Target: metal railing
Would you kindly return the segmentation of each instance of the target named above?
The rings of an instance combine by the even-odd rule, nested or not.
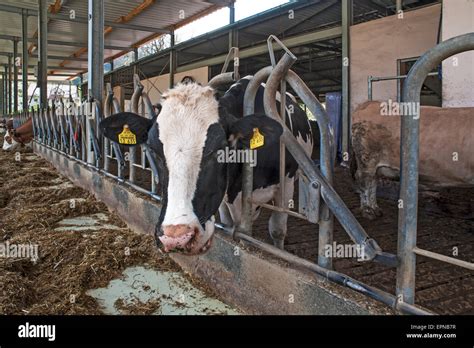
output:
[[[252,200],[253,172],[251,166],[243,166],[242,222],[236,229],[216,223],[217,227],[234,238],[247,242],[298,267],[307,269],[332,281],[364,294],[401,312],[415,314],[432,314],[414,305],[414,293],[415,253],[472,268],[472,264],[465,264],[416,247],[416,233],[418,169],[418,121],[414,118],[404,118],[402,124],[402,167],[401,194],[407,208],[400,210],[399,225],[398,256],[383,252],[376,242],[370,238],[334,189],[332,183],[334,161],[334,139],[326,112],[312,92],[290,68],[297,59],[275,36],[268,39],[271,65],[260,70],[250,81],[244,96],[244,115],[253,114],[256,93],[261,83],[266,81],[264,96],[264,107],[267,115],[280,122],[283,127],[283,133],[281,137],[280,158],[284,164],[284,149],[288,150],[297,162],[303,174],[299,183],[308,197],[312,209],[297,212],[290,210],[281,199],[276,205],[258,204],[265,208],[298,217],[319,225],[319,243],[318,264],[305,260],[252,237],[252,206],[257,203]],[[21,124],[29,117],[33,117],[35,141],[39,146],[44,146],[84,165],[97,172],[112,178],[160,202],[157,187],[159,181],[156,158],[147,145],[138,146],[131,154],[130,148],[122,147],[102,137],[97,138],[95,131],[98,123],[102,118],[121,111],[119,103],[113,94],[112,87],[108,84],[103,116],[100,108],[95,102],[88,102],[78,106],[60,103],[58,107],[19,114],[16,118]],[[397,269],[397,293],[393,295],[365,284],[338,272],[332,270],[332,260],[323,254],[324,245],[331,243],[333,231],[333,216],[337,219],[354,243],[364,246],[365,253],[369,259]],[[320,169],[307,155],[285,123],[285,98],[281,97],[280,114],[277,105],[277,91],[280,86],[280,96],[286,96],[286,83],[290,85],[316,118],[320,132]],[[420,85],[435,63],[439,64],[441,58],[469,49],[474,49],[474,33],[445,42],[422,57],[407,78],[404,99],[416,102],[419,98]],[[136,76],[130,111],[140,113],[139,106],[140,100],[144,107],[141,112],[152,118],[156,116],[153,105]],[[234,72],[228,73],[223,69],[222,73],[208,82],[212,87],[231,82],[238,76],[238,63],[234,63]],[[150,186],[146,188],[137,181],[136,169],[149,174]],[[273,42],[281,45],[285,52],[279,63],[275,61],[272,49]],[[238,50],[233,50],[229,55],[233,54],[233,59],[238,61]],[[112,168],[115,160],[116,168]]]
[[[401,170],[400,195],[404,208],[399,210],[398,241],[398,256],[400,260],[400,265],[397,269],[397,275],[396,294],[400,302],[411,304],[415,303],[415,289],[416,255],[420,255],[469,269],[474,271],[474,264],[418,248],[416,247],[417,231],[419,158],[420,98],[422,86],[429,73],[444,60],[454,55],[467,51],[474,50],[474,33],[470,33],[447,40],[434,47],[421,56],[412,68],[405,82],[402,102],[419,106],[414,108],[413,114],[402,117],[401,124],[401,143],[400,166]]]
[[[386,76],[382,77],[368,76],[368,100],[371,101],[373,100],[373,84],[374,82],[387,81],[393,81],[391,80],[399,81],[407,78],[409,76],[407,75],[399,75],[395,76]],[[428,76],[439,76],[439,72],[432,72],[427,75]],[[398,87],[397,94],[397,96],[401,96],[400,95],[399,87]],[[398,86],[400,85],[398,83],[397,86]],[[397,97],[398,101],[399,97]]]
[[[264,96],[265,113],[279,122],[283,128],[280,150],[280,179],[284,173],[285,147],[290,152],[303,172],[303,177],[298,184],[310,186],[304,189],[309,195],[314,207],[320,208],[316,214],[297,214],[286,206],[286,202],[280,199],[277,205],[264,204],[258,203],[261,207],[298,217],[319,225],[319,238],[318,265],[260,241],[252,237],[252,206],[257,203],[252,199],[253,183],[253,169],[248,163],[243,165],[242,194],[242,212],[241,223],[237,228],[217,224],[215,225],[236,239],[245,241],[296,266],[308,269],[330,280],[362,293],[404,313],[419,314],[431,314],[430,312],[410,304],[398,301],[396,296],[369,286],[340,273],[331,270],[333,261],[324,254],[324,246],[332,243],[333,233],[333,213],[355,244],[363,245],[367,258],[391,267],[398,267],[397,256],[382,251],[376,242],[370,238],[332,186],[334,159],[334,140],[327,113],[313,93],[295,73],[289,70],[296,58],[275,36],[269,36],[268,43],[272,66],[261,69],[249,82],[244,97],[244,116],[254,114],[255,98],[261,83],[266,81]],[[285,97],[280,98],[281,117],[277,107],[277,90],[280,85],[280,96],[286,96],[286,82],[290,85],[316,118],[320,132],[320,149],[321,169],[316,165],[298,142],[285,122]],[[280,61],[276,62],[273,53],[273,41],[278,44],[286,51]],[[213,88],[218,85],[216,81],[228,82],[228,73],[223,73],[211,79]],[[324,199],[319,205],[320,198]],[[280,190],[283,185],[280,181]]]

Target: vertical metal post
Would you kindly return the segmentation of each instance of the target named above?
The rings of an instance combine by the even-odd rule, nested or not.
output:
[[[28,41],[27,37],[28,33],[27,16],[26,11],[22,11],[22,59],[21,63],[22,69],[22,109],[26,111],[28,108]]]
[[[423,83],[430,72],[444,60],[461,52],[474,50],[474,33],[469,33],[444,41],[431,49],[418,59],[416,63],[411,69],[404,83],[402,102],[410,107],[411,113],[401,118],[401,131],[400,164],[401,171],[400,186],[400,198],[404,208],[399,209],[398,224],[398,257],[401,263],[397,269],[396,292],[398,300],[413,305],[415,298],[415,290],[416,256],[414,249],[416,247],[417,231],[418,197],[419,159],[420,97]]]
[[[342,0],[342,74],[342,153],[349,153],[351,128],[350,111],[350,27],[352,23],[352,0]]]
[[[8,57],[8,80],[7,78],[8,84],[8,98],[7,96],[8,104],[8,113],[11,114],[12,114],[12,57],[11,53]]]
[[[251,202],[253,187],[253,169],[249,163],[244,163],[242,171],[242,207],[241,220],[238,226],[238,232],[252,236],[252,202]],[[251,151],[250,149],[246,149],[247,151]]]
[[[17,61],[18,55],[18,40],[14,39],[16,40],[13,40],[13,112],[16,113],[18,112],[18,65]]]
[[[174,48],[175,44],[175,33],[173,29],[170,34],[171,39],[170,42],[170,60],[169,64],[170,68],[169,77],[169,88],[173,88],[174,86],[174,75],[176,67],[176,56],[175,58],[176,53]]]
[[[396,0],[396,13],[399,14],[402,10],[403,12],[403,0]]]
[[[4,90],[4,79],[3,72],[0,72],[0,80],[1,78],[0,85],[0,112],[3,116],[5,114],[4,105],[5,105]]]
[[[38,79],[37,77],[40,95],[40,107],[45,108],[48,106],[47,101],[47,33],[47,16],[48,0],[38,0]]]
[[[279,206],[284,209],[288,209],[288,202],[285,201],[285,196],[286,160],[286,148],[284,142],[280,138],[280,149],[279,176],[280,188],[279,197],[280,199]],[[282,120],[282,124],[286,124],[286,80],[281,80],[280,97],[280,116]]]
[[[373,85],[372,80],[372,76],[368,76],[368,100],[371,101],[372,101],[373,97],[372,86]]]
[[[79,80],[78,89],[78,96],[81,103],[84,95],[83,88],[83,86],[84,82],[83,73],[80,73],[79,76],[80,82]]]
[[[8,65],[4,65],[4,75],[3,73],[4,79],[4,113],[7,114],[8,114],[8,92]]]
[[[88,0],[88,70],[88,85],[89,99],[91,96],[102,106],[104,84],[104,4],[104,0]]]
[[[231,1],[228,7],[229,7],[229,24],[234,24],[235,22],[235,1]],[[236,47],[237,46],[236,39],[236,33],[235,29],[231,29],[229,32],[229,51],[232,47]]]

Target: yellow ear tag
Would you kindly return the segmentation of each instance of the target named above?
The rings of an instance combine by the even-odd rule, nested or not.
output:
[[[121,144],[129,145],[133,145],[137,144],[136,137],[136,135],[132,132],[130,130],[128,125],[124,125],[123,130],[118,136],[119,142]]]
[[[264,136],[260,133],[258,128],[254,128],[253,131],[253,135],[251,139],[250,140],[250,149],[255,149],[263,146],[264,144]]]

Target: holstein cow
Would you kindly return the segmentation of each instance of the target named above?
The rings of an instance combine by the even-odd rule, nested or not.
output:
[[[249,80],[245,78],[231,86],[224,96],[216,100],[214,89],[194,83],[180,84],[166,92],[163,96],[161,112],[156,119],[150,120],[131,113],[120,113],[104,119],[100,125],[103,134],[113,141],[120,142],[120,138],[129,144],[147,143],[151,148],[158,163],[162,192],[163,204],[155,234],[158,244],[162,244],[165,251],[179,250],[187,254],[202,253],[209,249],[214,231],[214,216],[219,209],[221,221],[227,225],[240,223],[241,211],[242,163],[222,160],[222,154],[233,150],[248,149],[250,142],[254,145],[257,157],[253,180],[253,198],[260,203],[266,203],[276,198],[279,185],[279,138],[283,130],[279,123],[264,114],[263,105],[264,86],[260,87],[256,99],[254,115],[243,117],[243,96]],[[314,142],[312,128],[305,113],[288,97],[285,103],[295,109],[293,113],[287,113],[287,125],[310,156]],[[269,231],[276,247],[283,248],[287,227],[287,214],[273,212],[269,222]],[[294,182],[298,167],[292,156],[287,151],[286,162],[286,185],[285,200],[293,198]],[[258,214],[258,208],[254,207],[254,219]]]
[[[474,186],[474,136],[474,108],[442,108],[422,106],[420,120],[419,177],[421,182],[428,185],[443,186]],[[388,104],[375,101],[364,103],[357,108],[353,115],[352,137],[353,153],[351,164],[351,173],[355,181],[360,196],[362,215],[367,218],[374,219],[383,215],[376,201],[377,176],[382,176],[394,179],[399,179],[400,157],[400,119],[407,116],[394,116],[384,115]]]
[[[13,120],[9,120],[7,123],[7,131],[5,135],[2,149],[6,151],[13,151],[21,146],[28,145],[32,141],[33,137],[33,129],[32,118],[30,117],[24,124],[14,130],[13,125]]]

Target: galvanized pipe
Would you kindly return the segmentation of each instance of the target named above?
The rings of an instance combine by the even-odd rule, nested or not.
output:
[[[9,81],[8,72],[8,67],[6,64],[4,67],[3,81],[4,83],[4,106],[5,114],[8,114],[9,112],[8,93],[8,85]]]
[[[115,154],[117,161],[117,177],[123,179],[123,174],[125,162],[121,152],[120,146],[114,142],[110,142],[108,139],[104,138],[104,151],[106,151],[104,158],[104,168],[107,173],[110,169],[110,155]],[[110,84],[107,84],[107,93],[104,112],[105,118],[111,115],[113,109],[113,113],[120,113],[120,106],[117,100],[113,95],[113,91]],[[109,154],[110,147],[110,143],[112,146],[112,150]]]
[[[208,86],[212,87],[213,89],[217,89],[221,86],[224,86],[232,83],[235,82],[234,76],[234,72],[229,72],[225,73],[222,73],[214,77],[208,82]]]
[[[419,153],[419,139],[420,95],[423,84],[428,74],[445,59],[465,51],[474,50],[474,33],[469,33],[444,41],[428,51],[420,57],[410,71],[404,85],[402,102],[409,103],[414,111],[413,115],[404,115],[401,120],[401,147],[400,166],[401,170],[400,191],[400,197],[403,203],[403,209],[399,209],[398,230],[398,256],[400,260],[400,265],[397,270],[397,276],[396,293],[401,301],[411,304],[415,302],[415,285],[416,255],[414,251],[416,245],[417,229],[418,195]]]
[[[321,186],[321,193],[325,202],[344,228],[352,240],[363,247],[368,258],[377,260],[377,256],[382,251],[374,240],[370,239],[362,227],[333,188],[331,183],[322,175],[315,168],[314,164],[309,156],[303,151],[296,139],[286,125],[282,125],[284,130],[282,136],[282,138],[287,148],[311,182],[318,182]],[[290,66],[295,60],[289,54],[285,54],[273,71],[267,83],[264,96],[264,103],[267,115],[279,121],[275,98],[272,99],[272,94],[274,95],[278,87],[279,80],[287,73]],[[307,95],[303,93],[299,96],[311,107],[314,114],[318,113],[317,103],[307,99]],[[297,92],[301,92],[300,88],[289,79],[288,81]]]
[[[403,11],[403,0],[396,0],[396,10],[397,14],[398,14]]]
[[[88,15],[89,19],[88,28],[88,83],[89,97],[91,96],[102,105],[104,84],[104,70],[103,66],[104,62],[104,0],[88,0]]]
[[[407,75],[397,75],[397,76],[377,77],[372,76],[368,76],[368,100],[371,101],[373,100],[373,82],[385,81],[396,80],[401,80],[407,77]],[[438,76],[438,72],[432,72],[427,75],[429,76]]]
[[[296,74],[289,74],[288,73],[290,66],[296,61],[296,57],[290,53],[286,52],[280,62],[276,65],[267,81],[264,96],[264,105],[266,114],[276,119],[278,118],[278,113],[275,97],[279,83],[288,75],[288,81],[297,94],[301,97],[303,101],[316,117],[320,129],[321,143],[320,153],[321,171],[328,183],[332,186],[332,180],[333,176],[332,172],[331,149],[331,132],[327,115],[317,99]],[[319,243],[318,264],[323,267],[330,269],[332,265],[331,259],[325,256],[325,247],[332,244],[333,218],[327,206],[323,204],[322,211],[322,218],[319,224]],[[284,127],[284,131],[281,140],[286,143],[286,139],[290,138],[297,143],[292,133],[280,119],[280,121]],[[300,145],[297,151],[304,155]]]
[[[230,228],[216,222],[215,226],[223,231],[229,236],[233,236],[285,261],[294,266],[309,270],[331,281],[356,291],[387,305],[392,309],[399,310],[406,314],[423,315],[433,315],[433,313],[419,307],[403,303],[398,303],[396,297],[388,293],[373,287],[367,285],[341,273],[324,268],[304,259],[298,257],[283,250],[274,247],[245,234],[237,232]]]
[[[11,114],[12,114],[12,70],[12,57],[10,54],[8,57],[8,105],[8,113]]]
[[[112,88],[110,83],[107,83],[106,88],[107,95],[104,104],[104,116],[105,118],[109,117],[112,113],[111,113],[113,94]],[[111,171],[110,170],[110,161],[109,156],[110,140],[106,138],[104,138],[104,170],[107,172]]]
[[[47,68],[48,59],[47,57],[48,33],[47,24],[48,0],[38,0],[38,79],[37,83],[39,88],[40,94],[40,107],[45,109],[48,105],[47,100],[47,77],[48,73]]]
[[[18,41],[14,39],[13,44],[13,112],[16,113],[18,112],[18,66],[17,62],[18,54]]]
[[[149,117],[147,118],[152,119],[156,117],[156,113],[153,107],[153,105],[147,93],[146,92],[142,92],[142,95],[141,95],[143,103],[145,106],[145,108],[149,116]]]
[[[144,88],[140,81],[139,77],[136,73],[133,78],[134,84],[134,91],[131,98],[131,112],[138,114],[139,112],[138,107],[139,109],[139,101],[142,94]],[[132,183],[136,184],[136,169],[135,165],[136,161],[137,147],[131,146],[133,147],[129,147],[129,179]]]
[[[282,208],[288,208],[289,203],[285,201],[285,195],[286,163],[286,155],[285,146],[284,142],[280,138],[279,147],[279,183],[280,181],[279,190],[279,206]],[[286,81],[284,78],[280,83],[280,116],[282,124],[286,124]]]
[[[151,171],[151,190],[152,194],[156,194],[158,192],[157,187],[158,182],[159,184],[159,179],[158,168],[155,157],[151,153],[151,149],[146,144],[142,144],[142,154],[146,155],[142,157],[142,164],[145,165],[145,158],[147,159],[150,165]],[[156,119],[157,115],[153,107],[153,105],[147,93],[142,92],[142,100],[148,113],[150,119]]]
[[[175,33],[173,29],[170,34],[170,43],[169,64],[169,88],[173,88],[175,83],[174,78],[174,76],[176,68],[176,60],[175,39]]]
[[[244,98],[243,110],[244,116],[246,116],[254,114],[255,106],[255,98],[261,83],[265,82],[272,71],[273,70],[272,66],[268,66],[259,70],[253,77],[249,82],[245,91]]]

